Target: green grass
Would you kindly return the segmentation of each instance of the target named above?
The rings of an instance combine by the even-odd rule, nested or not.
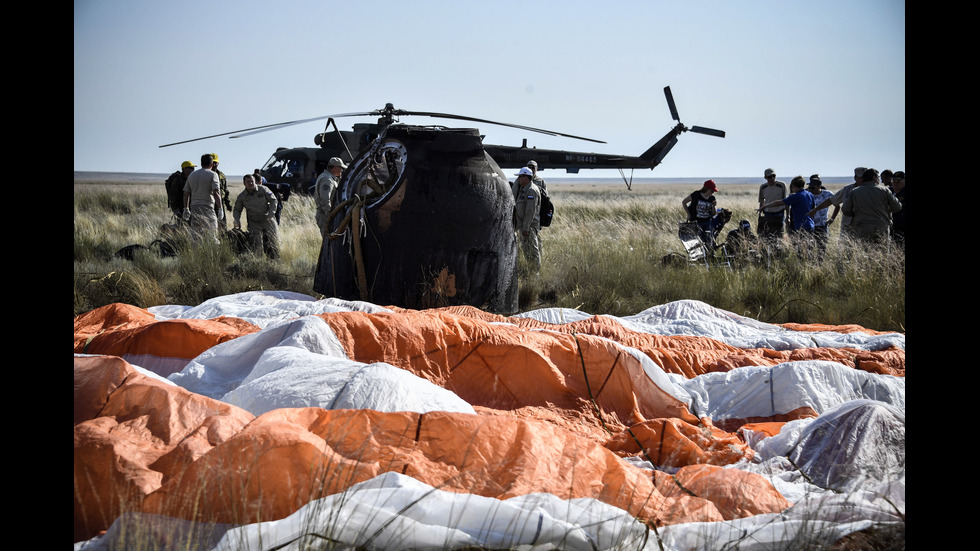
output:
[[[542,270],[539,280],[522,282],[521,310],[550,306],[575,308],[592,313],[630,315],[657,304],[683,299],[695,299],[732,312],[775,323],[789,322],[838,324],[853,323],[880,330],[905,331],[904,251],[872,248],[832,235],[827,257],[822,263],[799,257],[787,240],[782,257],[729,269],[691,265],[677,234],[678,223],[684,218],[680,200],[691,190],[683,186],[662,185],[634,186],[633,190],[566,186],[551,191],[557,210],[552,226],[542,230]],[[755,224],[755,184],[747,184],[727,194],[719,194],[719,206],[733,210],[732,221],[725,227],[724,234],[744,218]],[[664,262],[666,256],[682,262]]]
[[[542,269],[539,277],[520,281],[520,310],[558,306],[611,315],[632,315],[651,306],[682,299],[702,300],[716,307],[769,322],[856,324],[879,330],[905,331],[905,251],[872,249],[842,240],[834,227],[827,258],[820,264],[798,258],[789,244],[785,255],[766,263],[746,265],[734,270],[664,262],[665,257],[687,259],[677,233],[677,224],[685,217],[680,203],[690,186],[653,184],[626,186],[578,184],[553,184],[548,187],[557,208],[554,224],[542,230]],[[117,250],[132,244],[148,245],[162,235],[161,226],[172,221],[162,183],[158,184],[76,184],[74,190],[74,315],[115,301],[145,307],[163,304],[195,305],[213,297],[250,290],[287,290],[317,296],[312,288],[320,241],[311,198],[294,196],[285,203],[280,229],[281,257],[278,261],[233,252],[231,245],[188,247],[176,258],[162,258],[154,254],[138,254],[132,262],[113,257]],[[719,206],[734,211],[726,232],[744,218],[754,223],[757,184],[727,185],[718,196]],[[233,198],[242,185],[232,183]]]

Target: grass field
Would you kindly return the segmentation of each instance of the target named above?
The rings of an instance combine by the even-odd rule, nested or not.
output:
[[[634,184],[629,191],[624,184],[581,182],[549,184],[556,211],[554,224],[542,230],[542,269],[539,277],[521,281],[520,310],[560,306],[597,314],[630,315],[661,303],[692,298],[732,312],[775,323],[858,324],[876,330],[905,331],[905,259],[903,250],[865,247],[842,238],[834,226],[827,258],[822,263],[800,258],[788,241],[781,256],[729,270],[666,261],[687,258],[677,234],[678,222],[685,219],[680,200],[695,189],[691,184]],[[162,183],[75,180],[74,192],[74,315],[117,301],[147,307],[162,304],[194,305],[216,296],[250,290],[287,290],[317,296],[311,289],[320,242],[313,216],[312,199],[293,195],[284,205],[281,228],[282,258],[275,262],[259,257],[236,255],[228,245],[189,248],[174,259],[150,253],[138,253],[132,261],[114,257],[117,250],[132,244],[149,245],[161,236],[160,227],[171,220]],[[744,218],[755,226],[758,183],[724,184],[717,196],[719,206],[734,211],[725,233]],[[229,177],[232,199],[242,189],[241,178]]]

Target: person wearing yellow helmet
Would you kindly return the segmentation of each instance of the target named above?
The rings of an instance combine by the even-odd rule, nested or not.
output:
[[[165,182],[165,188],[167,192],[168,202],[168,206],[174,215],[179,221],[184,207],[183,194],[183,189],[189,175],[197,166],[190,161],[184,161],[181,165],[181,169],[171,174]]]

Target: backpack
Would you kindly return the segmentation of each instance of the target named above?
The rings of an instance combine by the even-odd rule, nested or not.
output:
[[[551,225],[554,213],[554,208],[549,196],[543,189],[541,195],[540,218],[540,227],[547,227]]]

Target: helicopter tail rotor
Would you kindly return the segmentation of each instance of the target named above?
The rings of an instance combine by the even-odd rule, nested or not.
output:
[[[687,127],[682,125],[679,116],[671,91],[669,86],[665,86],[664,92],[672,118],[679,123],[682,132],[687,131],[724,138],[725,136],[725,131],[698,126]]]
[[[708,128],[697,126],[693,126],[688,129],[692,132],[704,134],[718,137],[723,138],[725,137],[725,131]]]
[[[676,107],[669,85],[664,88],[664,91],[670,112],[673,120],[680,122],[679,116]]]
[[[726,133],[721,130],[713,129],[699,126],[687,127],[683,125],[680,121],[675,102],[669,86],[664,88],[664,92],[670,112],[672,117],[677,123],[665,136],[643,153],[640,157],[651,164],[651,168],[656,167],[676,144],[680,135],[684,132],[689,131],[701,134],[724,138]]]

